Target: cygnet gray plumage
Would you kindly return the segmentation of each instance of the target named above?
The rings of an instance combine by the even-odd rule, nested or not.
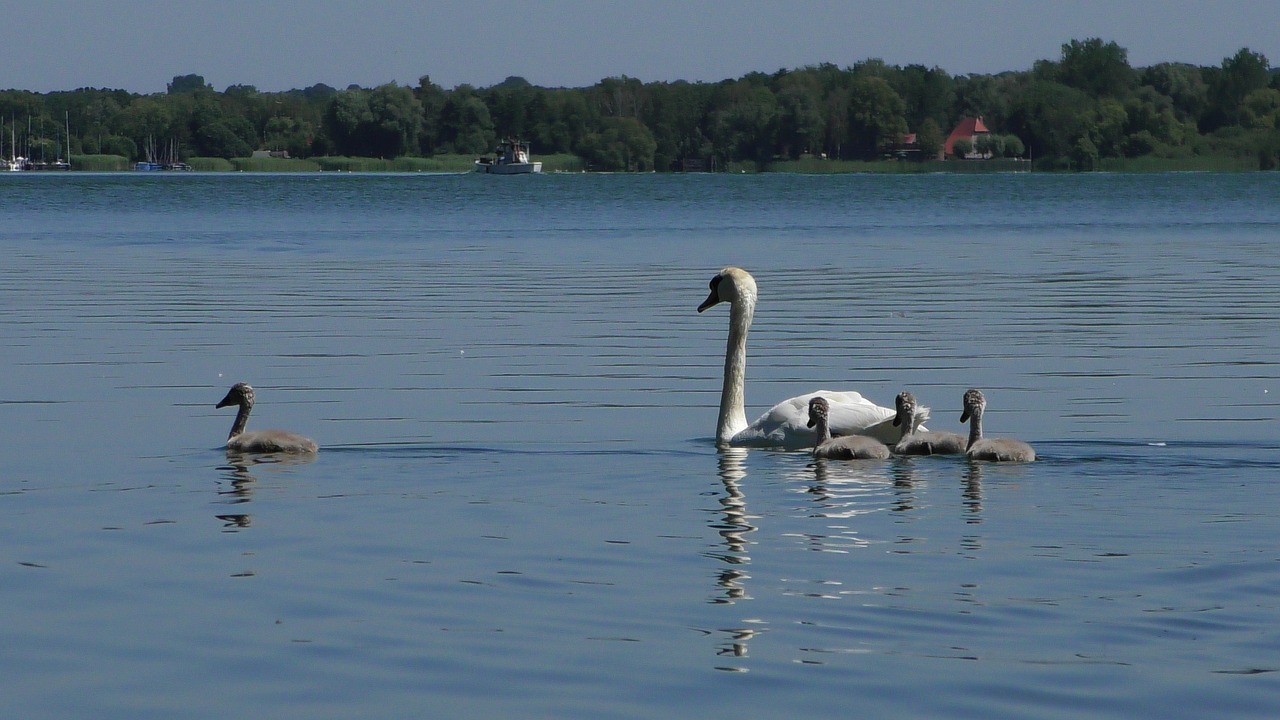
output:
[[[966,454],[970,459],[1010,462],[1030,462],[1036,459],[1035,450],[1028,444],[1019,440],[1008,438],[982,438],[982,418],[986,405],[986,399],[979,389],[969,389],[964,396],[964,408],[960,422],[970,421],[970,432]]]
[[[893,449],[896,454],[909,455],[962,454],[966,451],[967,443],[964,437],[956,433],[943,431],[912,430],[920,424],[920,414],[928,414],[928,408],[919,405],[912,393],[905,391],[897,395],[896,402],[897,413],[893,425],[901,427],[902,437]]]
[[[884,459],[890,456],[889,448],[877,439],[861,435],[848,435],[832,439],[829,427],[829,403],[826,398],[819,396],[811,399],[809,405],[809,417],[807,425],[815,430],[815,444],[812,455],[816,458],[823,458],[849,460],[856,459]]]
[[[224,398],[216,404],[216,409],[238,404],[239,409],[226,443],[226,448],[231,451],[246,453],[316,453],[319,447],[313,440],[298,434],[281,430],[266,430],[245,432],[245,426],[254,402],[254,389],[247,383],[241,382],[232,386]]]

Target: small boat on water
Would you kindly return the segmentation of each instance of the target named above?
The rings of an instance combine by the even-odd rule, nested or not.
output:
[[[543,164],[539,161],[535,162],[530,161],[529,143],[512,138],[503,141],[496,150],[496,157],[480,157],[475,162],[475,172],[499,174],[518,174],[541,173]]]

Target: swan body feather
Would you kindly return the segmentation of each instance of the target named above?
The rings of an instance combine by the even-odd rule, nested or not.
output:
[[[819,391],[787,399],[775,405],[750,424],[746,421],[745,398],[746,342],[758,296],[755,280],[747,271],[736,267],[725,267],[711,279],[709,296],[698,308],[698,313],[722,302],[730,304],[730,326],[725,356],[724,374],[716,436],[717,444],[723,446],[781,447],[788,449],[799,449],[813,445],[814,433],[807,426],[808,401],[819,394],[830,402],[830,431],[836,435],[868,435],[887,445],[897,443],[901,432],[892,426],[895,411],[875,404],[855,391]]]
[[[728,444],[739,446],[803,448],[813,445],[815,437],[814,431],[808,427],[808,412],[811,399],[821,397],[829,402],[829,430],[836,438],[853,435],[868,436],[885,445],[895,442],[902,432],[893,426],[894,411],[871,402],[855,391],[838,391],[820,390],[814,392],[786,399],[771,408],[749,425],[733,435]]]

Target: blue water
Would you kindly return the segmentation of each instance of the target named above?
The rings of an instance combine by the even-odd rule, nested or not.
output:
[[[27,175],[0,178],[0,597],[0,698],[12,717],[611,717],[1207,717],[1275,717],[1280,710],[1280,459],[1277,352],[1280,335],[1280,176],[1272,174],[873,176]],[[803,453],[716,450],[713,441],[727,321],[724,307],[696,314],[711,275],[728,263],[751,269],[762,292],[750,338],[747,413],[814,388],[855,389],[884,405],[905,388],[934,409],[933,428],[958,431],[961,393],[980,386],[989,400],[986,431],[1031,441],[1041,458],[1032,465],[971,464],[951,457],[815,463]],[[219,450],[234,413],[212,407],[236,380],[258,389],[250,428],[283,427],[313,436],[323,448],[312,462],[254,462]]]

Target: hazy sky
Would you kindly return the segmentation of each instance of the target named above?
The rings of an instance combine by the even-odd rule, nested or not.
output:
[[[422,74],[448,89],[465,82],[483,88],[516,74],[540,86],[587,86],[605,77],[625,75],[645,81],[712,81],[827,62],[843,67],[871,57],[893,64],[938,66],[954,75],[1029,69],[1037,59],[1058,59],[1063,42],[1097,36],[1125,47],[1135,68],[1169,60],[1216,66],[1243,46],[1264,53],[1273,64],[1280,64],[1280,0],[984,0],[980,2],[842,0],[739,1],[677,0],[363,0],[0,0],[0,87],[44,92],[89,87],[121,88],[138,93],[162,92],[174,75],[200,74],[218,91],[238,83],[273,92],[323,83],[340,88],[350,85],[415,84]]]

